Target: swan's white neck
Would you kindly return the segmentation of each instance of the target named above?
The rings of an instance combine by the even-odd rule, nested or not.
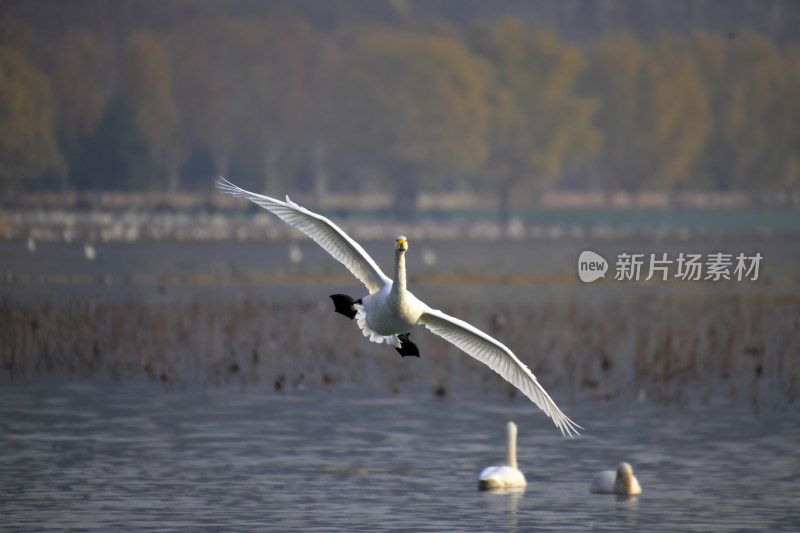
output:
[[[507,423],[507,437],[506,460],[507,465],[513,468],[517,468],[516,450],[517,430],[517,426],[512,422]]]
[[[395,260],[394,279],[391,291],[393,294],[397,295],[401,298],[404,297],[406,290],[406,278],[405,255],[402,251],[396,249],[395,256]]]

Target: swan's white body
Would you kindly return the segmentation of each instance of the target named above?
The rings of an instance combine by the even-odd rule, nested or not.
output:
[[[598,493],[628,495],[634,495],[639,494],[643,491],[637,479],[633,474],[632,468],[629,463],[624,462],[617,466],[617,471],[611,470],[602,471],[594,476],[591,487],[591,492]]]
[[[458,347],[474,358],[486,364],[520,390],[548,415],[564,435],[578,434],[579,427],[562,413],[528,368],[506,346],[467,323],[426,305],[406,289],[405,252],[408,246],[405,237],[398,238],[395,252],[394,281],[386,276],[358,243],[353,240],[326,217],[314,213],[296,204],[287,198],[285,202],[241,189],[221,177],[217,184],[222,191],[233,196],[247,199],[271,212],[292,226],[302,231],[343,264],[366,286],[370,294],[362,299],[363,305],[354,305],[357,322],[364,335],[374,342],[383,342],[399,348],[401,342],[397,335],[409,332],[414,325],[420,324]]]
[[[499,466],[491,466],[483,469],[479,476],[479,487],[481,490],[516,489],[524,488],[527,484],[526,480],[522,472],[517,468],[516,453],[517,428],[514,422],[508,422],[507,427],[506,458],[506,464]]]

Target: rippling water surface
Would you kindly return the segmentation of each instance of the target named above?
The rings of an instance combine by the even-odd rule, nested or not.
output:
[[[424,395],[381,395],[350,391],[279,394],[228,388],[182,392],[151,383],[33,381],[0,387],[0,529],[8,531],[335,530],[460,531],[575,531],[579,530],[728,531],[800,530],[800,419],[796,412],[758,414],[725,406],[682,408],[645,405],[564,405],[566,411],[586,428],[583,439],[565,440],[539,411],[521,398],[441,399]],[[530,484],[523,494],[483,493],[476,489],[479,469],[503,461],[504,423],[514,419],[519,426],[519,463]],[[633,500],[589,493],[589,483],[596,470],[612,468],[623,459],[632,463],[644,493]]]

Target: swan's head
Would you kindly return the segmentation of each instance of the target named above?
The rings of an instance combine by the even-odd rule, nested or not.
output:
[[[614,486],[614,492],[618,494],[637,494],[642,491],[638,486],[638,481],[635,481],[632,468],[630,464],[626,462],[618,464]]]
[[[405,236],[398,236],[396,240],[396,250],[399,252],[405,252],[408,248],[408,244],[407,240]]]
[[[617,470],[617,478],[628,478],[633,475],[633,471],[631,466],[628,462],[623,462],[618,465]]]

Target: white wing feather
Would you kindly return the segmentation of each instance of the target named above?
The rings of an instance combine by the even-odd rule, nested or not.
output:
[[[285,202],[242,189],[223,178],[219,178],[216,185],[220,190],[235,197],[244,198],[268,210],[292,226],[300,230],[316,242],[331,255],[347,267],[353,275],[363,282],[371,294],[380,290],[389,280],[362,247],[326,217],[314,213],[293,202],[287,197]]]
[[[426,328],[450,342],[474,358],[484,363],[520,390],[547,414],[564,435],[578,434],[578,429],[583,429],[561,412],[530,370],[504,345],[466,322],[426,307],[419,320]],[[358,243],[353,240],[326,217],[314,213],[293,202],[287,197],[285,202],[239,188],[223,178],[219,178],[217,185],[220,190],[235,197],[244,198],[268,210],[289,224],[305,233],[336,259],[342,263],[360,280],[365,284],[372,295],[391,282]]]
[[[563,414],[526,365],[521,362],[506,346],[466,322],[448,315],[438,310],[428,309],[422,315],[419,320],[426,328],[453,344],[474,358],[488,366],[526,395],[549,416],[565,436],[579,435],[578,429],[583,429]]]

